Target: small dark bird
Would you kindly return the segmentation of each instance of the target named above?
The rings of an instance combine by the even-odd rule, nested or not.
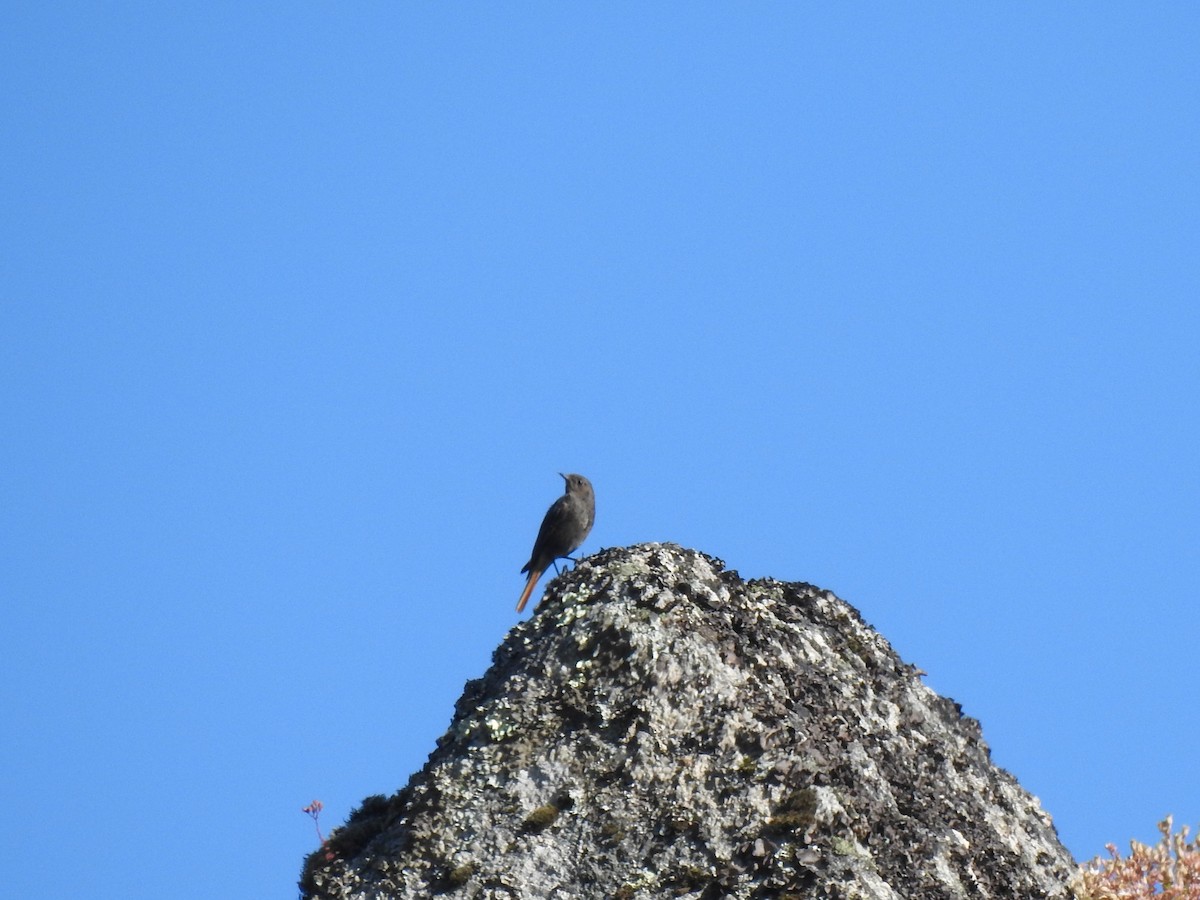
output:
[[[546,569],[557,559],[567,557],[583,543],[594,524],[595,510],[594,492],[590,481],[580,474],[560,474],[566,481],[565,493],[551,505],[544,518],[535,541],[530,559],[520,571],[529,573],[527,583],[516,607],[517,613],[523,610],[536,584]]]

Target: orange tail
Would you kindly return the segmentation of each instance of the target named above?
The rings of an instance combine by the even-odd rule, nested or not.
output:
[[[542,574],[542,570],[535,569],[530,571],[529,577],[526,585],[517,605],[516,610],[518,613],[522,612],[537,582]]]

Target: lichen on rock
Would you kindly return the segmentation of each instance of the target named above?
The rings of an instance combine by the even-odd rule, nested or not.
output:
[[[300,883],[305,897],[373,900],[446,896],[469,898],[758,898],[1066,898],[1074,864],[1037,801],[991,761],[978,724],[933,691],[847,603],[809,584],[743,580],[712,557],[670,544],[648,544],[597,553],[552,582],[534,617],[511,630],[483,678],[467,683],[449,729],[423,769],[396,796],[369,798],[307,863]]]

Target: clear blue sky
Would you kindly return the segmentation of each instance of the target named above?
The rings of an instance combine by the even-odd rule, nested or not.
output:
[[[320,797],[333,827],[366,795],[396,791],[434,748],[466,679],[479,676],[509,627],[536,526],[568,470],[589,475],[598,494],[597,524],[584,550],[662,539],[716,554],[744,575],[811,581],[851,601],[935,687],[980,720],[996,759],[1042,800],[1077,857],[1154,833],[1162,814],[1200,823],[1196,649],[1200,641],[1200,7],[1192,3],[842,6],[783,4],[66,4],[14,2],[1,14],[0,539],[3,867],[11,896],[183,898],[288,896],[315,835],[300,807]]]

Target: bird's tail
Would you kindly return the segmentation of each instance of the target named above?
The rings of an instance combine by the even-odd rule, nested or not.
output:
[[[527,583],[515,609],[518,613],[522,612],[535,586],[542,574],[543,570],[535,569],[531,569]]]

